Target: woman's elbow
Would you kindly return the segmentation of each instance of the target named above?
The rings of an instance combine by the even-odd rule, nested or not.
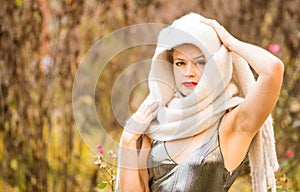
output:
[[[272,69],[273,75],[283,77],[284,71],[284,64],[280,59],[276,59],[273,63],[272,65]]]

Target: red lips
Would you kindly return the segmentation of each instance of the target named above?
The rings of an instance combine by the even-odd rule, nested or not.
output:
[[[194,87],[198,84],[195,82],[183,82],[182,84],[186,87]]]

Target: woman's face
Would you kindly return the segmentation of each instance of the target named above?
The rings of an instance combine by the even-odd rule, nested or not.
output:
[[[203,54],[201,50],[197,47],[191,44],[185,44],[175,47],[173,53],[173,68],[176,86],[181,93],[186,96],[190,94],[194,89],[198,83],[202,75],[206,62],[205,56]]]

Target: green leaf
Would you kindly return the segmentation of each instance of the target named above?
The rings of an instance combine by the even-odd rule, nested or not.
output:
[[[103,189],[107,186],[107,182],[102,182],[102,183],[97,185],[97,188],[102,189]]]

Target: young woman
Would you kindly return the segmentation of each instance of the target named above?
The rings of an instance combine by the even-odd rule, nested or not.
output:
[[[237,176],[239,170],[247,154],[249,155],[253,185],[253,191],[267,191],[267,185],[276,192],[276,183],[274,177],[274,172],[278,167],[275,150],[273,132],[270,115],[277,101],[282,83],[284,67],[282,61],[264,49],[238,40],[216,21],[191,13],[175,21],[170,27],[163,29],[160,33],[149,76],[149,82],[150,94],[137,111],[127,122],[120,141],[118,187],[122,191],[203,191],[208,192],[227,191]],[[248,64],[254,69],[258,76],[255,82]]]

